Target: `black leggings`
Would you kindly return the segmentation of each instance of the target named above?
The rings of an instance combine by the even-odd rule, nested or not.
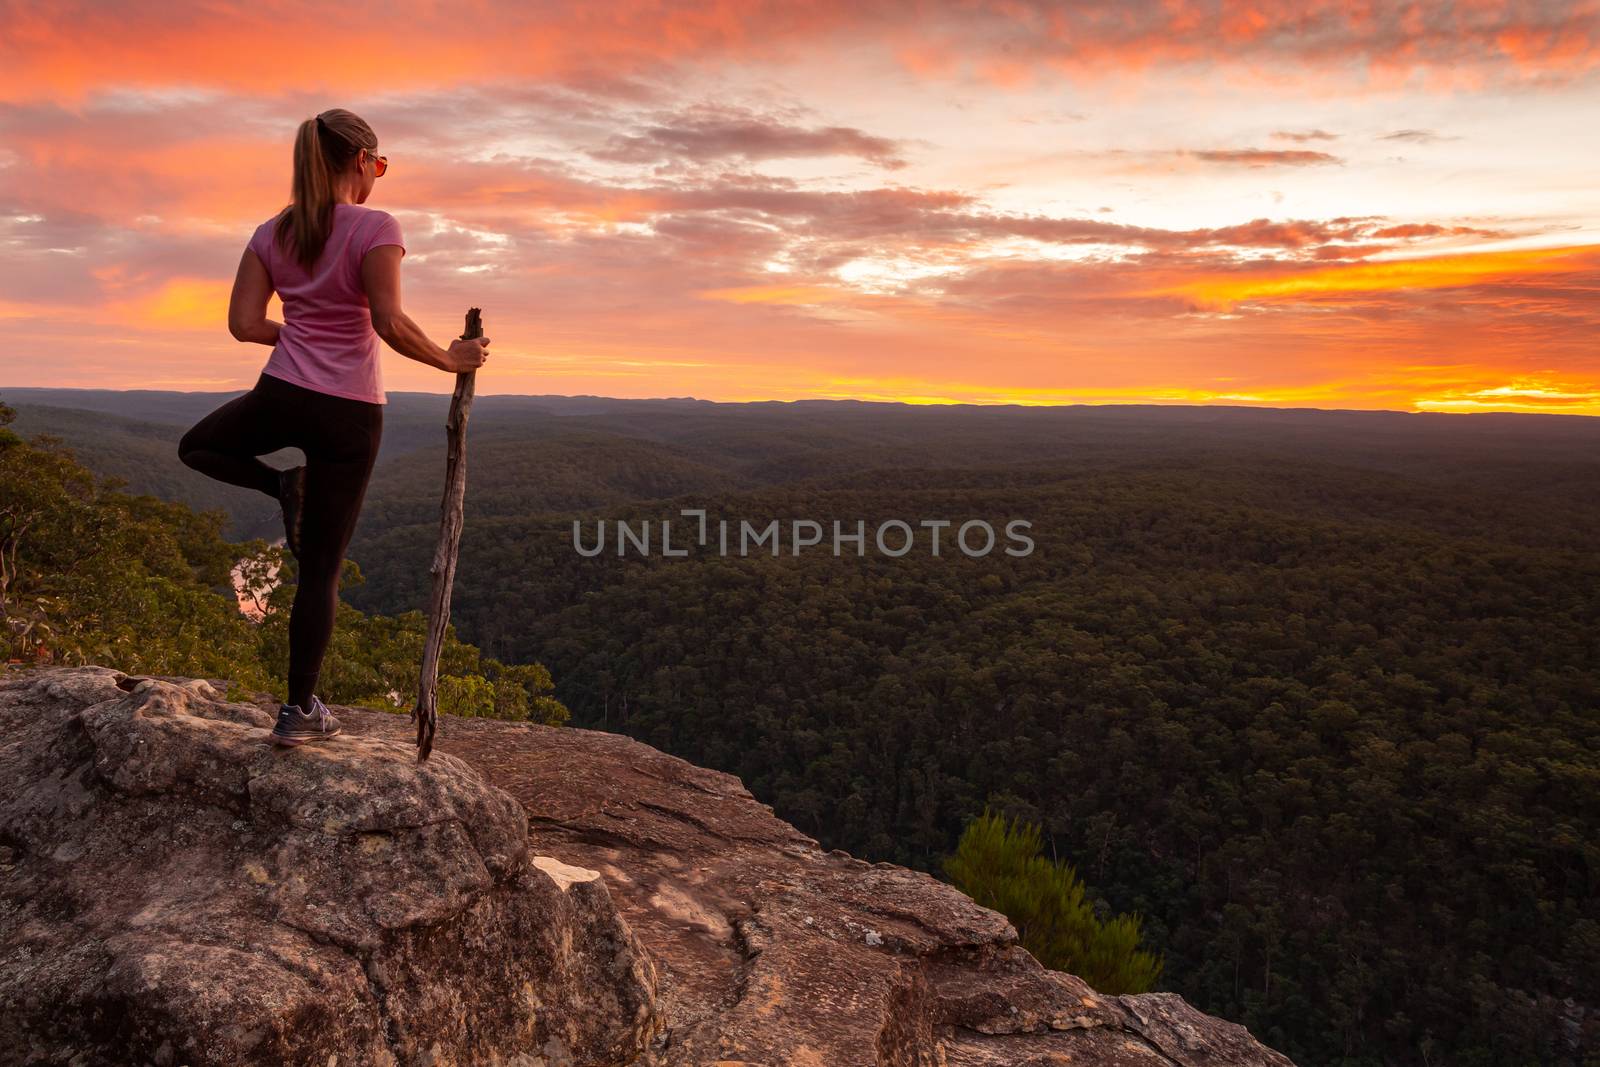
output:
[[[298,584],[290,616],[287,702],[307,709],[333,629],[338,601],[338,582],[345,553],[357,521],[382,437],[383,405],[321,393],[262,372],[251,391],[222,405],[189,429],[179,443],[179,458],[188,466],[218,480],[260,491],[278,500],[279,472],[256,457],[290,447],[301,449],[306,455],[305,501],[302,510]]]

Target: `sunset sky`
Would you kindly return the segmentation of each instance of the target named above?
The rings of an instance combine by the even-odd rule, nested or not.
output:
[[[394,213],[409,244],[403,268],[406,310],[441,344],[459,332],[466,307],[481,305],[494,356],[477,391],[739,400],[820,397],[997,403],[1203,403],[1447,411],[1516,410],[1600,415],[1600,4],[972,0],[968,2],[461,3],[398,0],[379,6],[177,0],[164,5],[0,0],[0,387],[73,386],[207,390],[248,389],[270,353],[229,337],[225,311],[234,273],[252,230],[287,202],[295,125],[328,106],[348,107],[370,122],[391,165],[367,203]],[[453,378],[384,349],[386,388],[448,392]]]

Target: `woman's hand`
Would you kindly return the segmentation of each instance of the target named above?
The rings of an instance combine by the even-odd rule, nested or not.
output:
[[[490,339],[485,338],[459,339],[452,342],[447,352],[447,365],[440,369],[455,373],[461,373],[476,370],[488,361],[486,348]]]

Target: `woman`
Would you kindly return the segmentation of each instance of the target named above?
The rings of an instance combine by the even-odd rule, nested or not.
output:
[[[293,151],[292,203],[256,230],[241,258],[229,306],[229,330],[237,340],[273,346],[254,388],[203,418],[181,438],[179,456],[186,465],[219,480],[260,490],[281,503],[287,546],[299,562],[298,585],[289,620],[288,693],[271,736],[277,744],[292,746],[337,735],[341,726],[313,692],[334,624],[340,572],[380,444],[384,403],[379,337],[400,354],[453,374],[485,365],[488,338],[455,341],[446,349],[434,344],[400,308],[400,263],[405,250],[398,222],[385,211],[362,207],[388,164],[369,125],[351,112],[334,107],[300,124]],[[256,457],[288,447],[304,451],[306,463],[281,472]],[[284,323],[266,319],[267,304],[275,289],[283,301]]]

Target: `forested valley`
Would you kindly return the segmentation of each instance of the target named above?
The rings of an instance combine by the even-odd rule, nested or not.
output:
[[[1251,1030],[1304,1065],[1594,1063],[1600,1019],[1600,552],[1600,419],[1193,408],[925,409],[859,404],[753,405],[482,397],[470,431],[468,508],[452,616],[457,633],[497,664],[545,664],[573,725],[624,732],[689,760],[739,775],[755,795],[825,845],[938,873],[967,823],[987,807],[1042,825],[1049,854],[1074,864],[1105,913],[1139,913],[1145,943],[1165,959],[1159,985]],[[391,616],[425,605],[442,470],[442,399],[393,394],[383,456],[351,552],[367,580],[344,593],[354,611]],[[865,553],[823,545],[740,556],[697,544],[685,508],[730,520],[866,524]],[[932,552],[925,538],[900,558],[875,551],[870,531],[889,520],[1028,520],[1031,554]],[[686,556],[576,552],[572,524],[670,522]],[[20,425],[43,425],[73,397],[15,391]],[[260,534],[261,505],[224,502],[234,538]],[[115,451],[80,414],[85,449]]]

